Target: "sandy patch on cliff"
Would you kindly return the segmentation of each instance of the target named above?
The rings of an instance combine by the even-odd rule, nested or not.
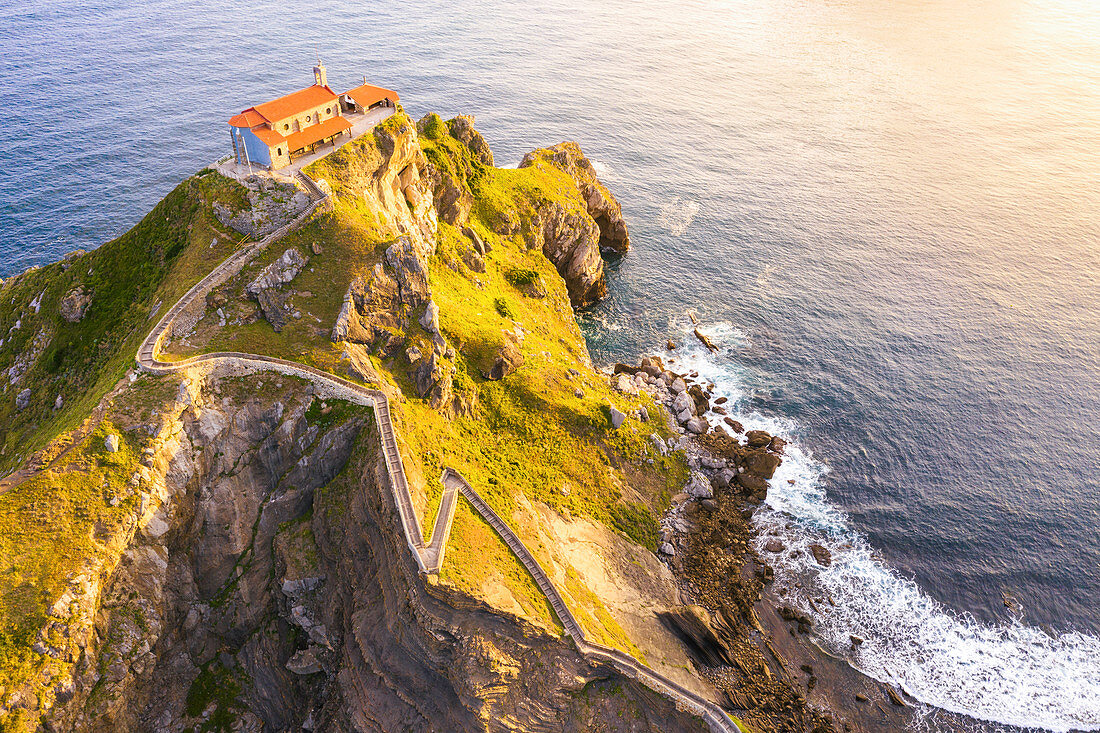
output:
[[[649,551],[630,542],[601,524],[585,518],[565,518],[542,503],[533,504],[520,495],[517,499],[520,509],[513,517],[525,538],[537,537],[541,546],[536,554],[543,563],[548,555],[553,559],[544,568],[574,608],[585,605],[585,599],[571,598],[566,589],[566,580],[571,568],[583,585],[595,595],[645,657],[645,662],[655,670],[678,683],[706,697],[717,699],[714,690],[694,674],[692,664],[682,643],[661,623],[656,614],[681,603],[675,580],[670,570]]]

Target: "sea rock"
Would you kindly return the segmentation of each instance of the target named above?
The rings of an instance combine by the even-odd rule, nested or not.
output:
[[[615,386],[618,391],[625,394],[635,395],[638,394],[638,389],[635,385],[634,381],[626,374],[620,374],[615,381]]]
[[[783,542],[777,538],[772,538],[765,543],[764,548],[767,552],[774,553],[778,553],[783,552],[786,548]]]
[[[741,486],[744,495],[756,501],[762,501],[766,498],[768,487],[767,480],[761,476],[750,473],[737,474],[735,481]]]
[[[750,430],[745,434],[747,443],[751,447],[764,447],[769,445],[772,440],[772,436],[764,430]]]
[[[699,341],[712,352],[717,352],[718,348],[708,337],[697,328],[694,329],[694,334]]]
[[[707,412],[711,408],[708,399],[699,385],[694,384],[686,391],[694,402],[694,409],[695,413],[701,415]]]
[[[92,294],[84,290],[83,286],[79,286],[71,291],[63,297],[59,304],[59,313],[66,322],[73,323],[79,322],[84,316],[92,300]]]
[[[816,562],[823,567],[829,567],[831,564],[832,556],[830,550],[817,543],[810,545],[810,550]]]
[[[887,684],[884,688],[887,695],[893,705],[900,707],[907,707],[907,703],[893,687]]]
[[[767,447],[768,450],[778,454],[782,454],[787,443],[784,439],[777,436],[772,438],[772,440]]]
[[[734,419],[729,417],[725,417],[723,421],[732,428],[735,434],[739,434],[743,432],[744,428],[742,424],[738,421]]]
[[[687,386],[683,378],[676,376],[668,388],[672,392],[678,394],[686,392]]]
[[[772,479],[778,466],[782,463],[782,459],[778,455],[762,450],[754,450],[745,454],[744,459],[744,465],[746,473],[758,475],[766,479]]]
[[[681,391],[677,394],[672,403],[672,409],[675,414],[679,414],[685,411],[685,410],[694,415],[695,404],[690,395],[686,392]]]

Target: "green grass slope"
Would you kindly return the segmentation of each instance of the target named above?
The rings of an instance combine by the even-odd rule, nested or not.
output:
[[[139,343],[163,311],[240,243],[240,236],[220,224],[211,210],[216,200],[236,211],[248,206],[244,187],[207,169],[183,182],[130,231],[92,251],[7,279],[0,287],[0,448],[0,475],[13,469],[60,434],[76,428],[132,364]],[[82,319],[72,324],[63,319],[58,310],[63,297],[80,288],[92,298]],[[29,405],[21,410],[16,407],[17,394],[28,387],[31,391]],[[62,407],[54,409],[59,395]],[[18,382],[9,380],[18,373]]]

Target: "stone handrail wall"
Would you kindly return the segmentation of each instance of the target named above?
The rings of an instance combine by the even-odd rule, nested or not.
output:
[[[610,663],[626,675],[667,696],[703,718],[713,730],[725,733],[739,733],[740,729],[719,706],[665,677],[621,651],[590,642],[582,628],[541,566],[516,534],[465,480],[458,472],[449,468],[444,471],[445,479],[458,482],[461,493],[501,537],[529,572],[580,651],[587,657]]]
[[[585,639],[582,628],[541,566],[519,538],[488,504],[465,480],[458,472],[449,468],[444,473],[446,480],[458,482],[459,489],[475,509],[501,537],[531,575],[563,625],[567,634],[579,642]]]
[[[444,550],[456,506],[455,492],[461,493],[498,534],[532,576],[579,651],[588,659],[610,664],[624,674],[671,699],[680,706],[702,717],[715,733],[740,733],[740,728],[718,706],[665,677],[623,652],[590,642],[554,584],[519,537],[457,471],[447,467],[443,473],[444,494],[430,545],[426,545],[409,490],[386,395],[311,366],[274,357],[236,352],[211,352],[167,363],[159,359],[160,346],[177,317],[198,298],[204,298],[211,289],[239,272],[251,258],[307,220],[328,198],[323,197],[315,200],[292,221],[258,241],[233,253],[185,293],[163,316],[139,348],[136,361],[141,371],[161,375],[207,365],[245,371],[271,371],[306,379],[329,395],[372,407],[380,435],[388,478],[407,542],[421,572],[437,573],[442,565]]]

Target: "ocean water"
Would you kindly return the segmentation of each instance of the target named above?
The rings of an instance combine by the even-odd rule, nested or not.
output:
[[[766,535],[780,535],[787,549],[777,560],[777,586],[815,618],[820,644],[845,655],[850,632],[866,639],[850,661],[876,678],[897,683],[928,706],[922,725],[936,730],[939,710],[969,715],[976,729],[1100,730],[1100,263],[1100,9],[1091,0],[748,0],[660,2],[552,0],[543,4],[319,2],[299,7],[260,2],[83,2],[80,6],[32,1],[0,5],[0,277],[101,242],[128,228],[183,177],[229,151],[225,120],[240,109],[309,83],[318,53],[337,89],[368,79],[399,91],[409,113],[475,114],[500,164],[514,164],[531,148],[571,138],[581,143],[625,208],[635,250],[610,268],[610,298],[582,316],[592,351],[600,362],[632,359],[678,340],[674,360],[697,369],[728,394],[745,422],[781,432],[794,440],[757,522]],[[691,308],[722,348],[705,354],[686,331]],[[804,551],[811,541],[830,545],[835,562],[822,571]]]

